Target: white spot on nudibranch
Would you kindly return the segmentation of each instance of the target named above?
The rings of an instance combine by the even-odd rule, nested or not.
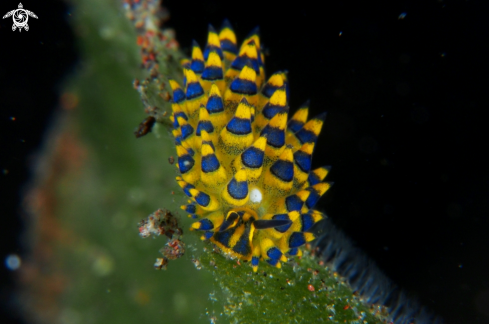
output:
[[[261,192],[258,188],[254,188],[250,193],[250,198],[249,198],[252,203],[259,203],[261,202],[263,197]]]

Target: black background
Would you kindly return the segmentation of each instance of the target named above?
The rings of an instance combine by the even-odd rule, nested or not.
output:
[[[182,48],[187,51],[193,38],[204,46],[208,22],[218,28],[225,17],[231,21],[241,41],[255,25],[260,25],[263,44],[267,53],[266,62],[267,75],[286,68],[289,72],[292,111],[307,99],[311,99],[312,114],[328,111],[328,116],[314,156],[314,166],[329,165],[333,167],[328,179],[336,183],[318,206],[370,256],[388,276],[446,319],[447,323],[489,323],[488,229],[489,194],[487,106],[488,42],[487,5],[476,1],[303,1],[291,3],[277,2],[212,1],[194,2],[173,0],[164,3],[172,15],[168,25],[175,28]],[[0,20],[0,40],[2,56],[0,63],[1,96],[2,148],[0,170],[8,169],[8,174],[0,174],[2,189],[2,262],[8,253],[21,253],[18,237],[22,224],[18,216],[22,186],[29,177],[29,166],[52,116],[63,79],[72,68],[76,56],[72,33],[68,26],[70,11],[64,4],[52,1],[24,3],[24,7],[39,15],[39,20],[32,19],[29,32],[11,32],[11,20]],[[16,2],[4,0],[0,6],[2,15],[18,6]],[[8,300],[9,280],[1,292],[2,303]],[[2,263],[1,272],[2,279],[12,278]]]
[[[12,17],[0,20],[0,106],[1,136],[0,141],[1,149],[0,158],[1,210],[0,241],[0,277],[2,282],[0,296],[0,323],[23,323],[13,307],[11,293],[15,284],[13,280],[15,274],[7,270],[4,263],[6,256],[12,253],[21,254],[25,251],[21,244],[21,232],[23,228],[21,206],[22,194],[30,178],[36,155],[40,149],[44,134],[49,126],[58,103],[58,97],[62,89],[62,83],[74,67],[76,56],[74,37],[69,25],[70,11],[64,2],[52,1],[22,1],[24,8],[35,13],[39,19],[29,18],[28,23],[30,27],[29,31],[12,31]],[[20,1],[0,1],[0,13],[2,17],[8,12],[17,8]],[[6,175],[4,170],[8,170]]]

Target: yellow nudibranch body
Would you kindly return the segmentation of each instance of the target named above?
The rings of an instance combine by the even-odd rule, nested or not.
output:
[[[290,120],[288,101],[289,93],[287,77],[284,72],[275,73],[265,82],[264,57],[260,49],[258,30],[253,31],[238,49],[236,37],[229,23],[225,21],[219,34],[210,25],[207,44],[203,52],[195,41],[192,47],[192,58],[182,62],[184,78],[182,87],[175,80],[170,80],[173,96],[171,118],[178,159],[177,165],[181,174],[176,180],[189,198],[189,204],[181,207],[197,220],[190,229],[203,231],[202,239],[209,240],[220,248],[224,254],[246,261],[250,261],[255,272],[261,259],[278,268],[290,256],[301,256],[300,246],[314,239],[314,235],[310,231],[314,224],[326,216],[320,212],[312,209],[320,197],[329,189],[331,184],[323,181],[329,170],[328,166],[311,170],[311,161],[314,148],[326,114],[308,120],[308,103],[299,108]]]

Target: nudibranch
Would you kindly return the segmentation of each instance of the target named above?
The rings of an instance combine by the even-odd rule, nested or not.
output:
[[[177,166],[181,174],[177,178],[178,183],[190,200],[181,208],[198,220],[192,224],[191,229],[203,232],[202,240],[210,240],[225,254],[250,263],[255,272],[261,260],[278,267],[290,256],[301,256],[300,247],[316,237],[310,231],[314,224],[326,216],[313,208],[319,199],[330,187],[332,183],[322,182],[330,170],[326,166],[311,171],[311,161],[316,142],[324,121],[325,113],[308,120],[308,102],[301,106],[289,120],[289,85],[285,72],[276,72],[265,82],[264,58],[257,29],[251,32],[238,49],[236,36],[229,22],[225,21],[219,33],[210,25],[206,47],[202,50],[194,40],[190,59],[182,62],[184,79],[181,85],[175,80],[169,80],[173,93],[171,118],[178,159]]]

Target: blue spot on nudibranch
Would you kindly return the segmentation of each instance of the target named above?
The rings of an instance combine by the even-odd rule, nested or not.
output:
[[[272,259],[277,259],[277,260],[281,258],[282,256],[282,252],[276,247],[271,247],[267,252],[267,256],[271,258]]]
[[[194,129],[193,128],[190,124],[185,124],[187,125],[183,125],[181,128],[182,135],[181,136],[184,141],[188,137],[193,134]]]
[[[187,183],[183,189],[184,193],[189,197],[193,197],[192,196],[190,192],[190,189],[195,189],[195,186],[192,185]]]
[[[291,119],[288,123],[288,129],[294,133],[298,132],[304,125],[304,123],[296,120]]]
[[[188,121],[188,119],[187,115],[183,112],[179,112],[174,115],[174,121],[173,125],[175,129],[176,128],[180,127],[179,123],[178,122],[178,117],[182,117],[183,118],[187,121]]]
[[[221,98],[217,96],[210,96],[207,103],[206,108],[210,114],[216,113],[224,111],[224,107],[223,105],[222,98]]]
[[[204,94],[203,88],[202,87],[199,82],[188,83],[186,95],[187,100],[190,100],[199,97]]]
[[[285,135],[284,131],[279,129],[279,128],[272,127],[268,124],[262,131],[260,135],[262,136],[266,134],[267,136],[268,134],[267,141],[267,145],[270,145],[276,148],[281,148],[285,143]]]
[[[308,180],[310,186],[313,186],[321,182],[320,178],[315,174],[311,172],[309,175]]]
[[[177,89],[173,91],[173,102],[175,103],[179,103],[185,100],[185,95],[182,89]]]
[[[205,49],[203,54],[204,58],[204,59],[206,62],[209,55],[209,53],[213,51],[217,53],[221,59],[222,60],[223,58],[223,54],[221,48],[215,46],[211,46],[207,45]]]
[[[242,163],[246,166],[250,168],[258,168],[262,166],[263,165],[264,153],[263,151],[255,147],[251,146],[241,154]]]
[[[288,109],[287,108],[283,106],[273,105],[268,105],[268,104],[263,108],[262,113],[266,118],[270,120],[271,119],[277,114],[280,113],[287,113],[288,111]]]
[[[223,71],[221,67],[213,66],[209,66],[205,68],[202,74],[202,79],[211,81],[215,80],[219,80],[223,79]]]
[[[302,144],[307,143],[312,143],[317,141],[318,136],[313,131],[302,128],[296,133],[295,134],[296,136]],[[327,113],[325,112],[315,117],[313,120],[320,121],[324,121],[327,115]]]
[[[290,98],[290,85],[288,81],[286,80],[284,80],[284,85],[282,86],[278,86],[268,83],[265,84],[261,92],[265,97],[270,98],[276,90],[285,86],[286,96],[288,98]]]
[[[224,39],[220,41],[221,48],[223,51],[230,52],[234,54],[236,54],[238,53],[237,46],[229,40],[228,39]]]
[[[306,242],[303,233],[297,232],[293,232],[289,239],[289,247],[291,248],[295,248],[304,245]]]
[[[179,157],[178,160],[178,165],[181,173],[183,174],[187,172],[193,168],[195,162],[193,158],[190,155],[186,154],[184,155]]]
[[[202,157],[202,163],[201,161],[202,171],[206,173],[207,173],[215,171],[219,169],[220,165],[220,164],[217,158],[214,154],[210,154],[212,155],[207,155]]]
[[[212,122],[208,120],[203,120],[199,121],[196,132],[196,135],[201,136],[201,131],[204,130],[208,133],[210,134],[211,133],[215,130],[214,129]]]
[[[248,186],[247,181],[243,181],[239,182],[234,178],[233,178],[228,185],[227,189],[229,194],[235,199],[245,199],[248,194]]]
[[[312,216],[309,214],[303,214],[299,217],[301,217],[302,229],[301,229],[304,233],[304,231],[308,231],[314,224],[314,220]]]
[[[207,231],[213,229],[214,227],[213,223],[209,220],[207,219],[203,219],[199,221],[200,225],[200,230],[205,230]]]
[[[231,213],[227,216],[227,217],[222,223],[219,229],[219,231],[224,231],[228,229],[239,217],[239,214],[235,212]]]
[[[297,249],[299,248],[293,248],[289,250],[288,254],[292,256],[296,256],[297,255],[299,250]]]
[[[285,233],[290,227],[292,224],[292,222],[289,224],[276,227],[274,229],[281,233]],[[289,216],[286,214],[277,214],[272,217],[273,220],[290,220]]]
[[[218,242],[225,246],[229,246],[229,241],[231,237],[235,230],[235,227],[225,231],[219,232],[219,231],[214,233],[214,239]]]
[[[210,196],[202,192],[198,192],[200,193],[195,197],[195,201],[200,205],[205,207],[209,205],[210,201]]]
[[[185,206],[185,211],[191,214],[195,214],[196,210],[196,206],[194,204],[190,204]]]
[[[268,261],[266,262],[273,266],[276,266],[278,264],[279,260],[277,259],[269,259],[265,260]]]
[[[307,200],[306,201],[306,205],[308,209],[312,209],[316,204],[320,198],[320,196],[315,188],[311,188],[306,189],[309,190],[311,192]]]
[[[272,174],[273,174],[280,179],[285,182],[289,182],[293,180],[294,173],[293,168],[293,163],[289,161],[278,160],[271,166],[270,170]]]
[[[227,125],[226,127],[228,131],[236,135],[246,135],[252,132],[251,124],[251,121],[248,119],[244,119],[236,117],[234,117]]]
[[[252,59],[245,55],[241,56],[236,57],[234,61],[232,62],[231,67],[236,70],[241,71],[245,65],[249,62],[251,63],[251,66],[256,73],[259,74],[259,63],[257,59]]]
[[[286,198],[285,201],[287,209],[289,212],[294,211],[301,211],[302,208],[304,203],[297,195],[293,195]]]
[[[299,167],[304,173],[309,173],[309,172],[311,168],[311,159],[312,159],[311,155],[302,151],[296,151],[294,154],[294,159],[296,163]]]
[[[187,152],[188,152],[190,156],[194,156],[194,152],[193,149],[189,148],[187,148]]]
[[[252,257],[251,264],[253,266],[258,266],[259,262],[259,258],[257,257]]]
[[[204,62],[200,60],[192,60],[190,67],[195,73],[200,74],[204,71]]]
[[[239,240],[233,248],[233,251],[242,255],[249,255],[250,251],[251,253],[251,248],[249,240],[249,235],[242,235]],[[249,231],[246,232],[249,233]]]
[[[307,143],[317,142],[317,135],[313,132],[308,130],[302,129],[295,134],[296,136],[302,144]]]
[[[273,84],[266,83],[263,89],[262,88],[262,93],[265,97],[270,98],[276,90],[280,88],[280,87],[272,85]]]
[[[257,87],[256,83],[249,80],[245,80],[238,77],[231,83],[230,88],[233,92],[242,94],[253,95],[257,93]]]

